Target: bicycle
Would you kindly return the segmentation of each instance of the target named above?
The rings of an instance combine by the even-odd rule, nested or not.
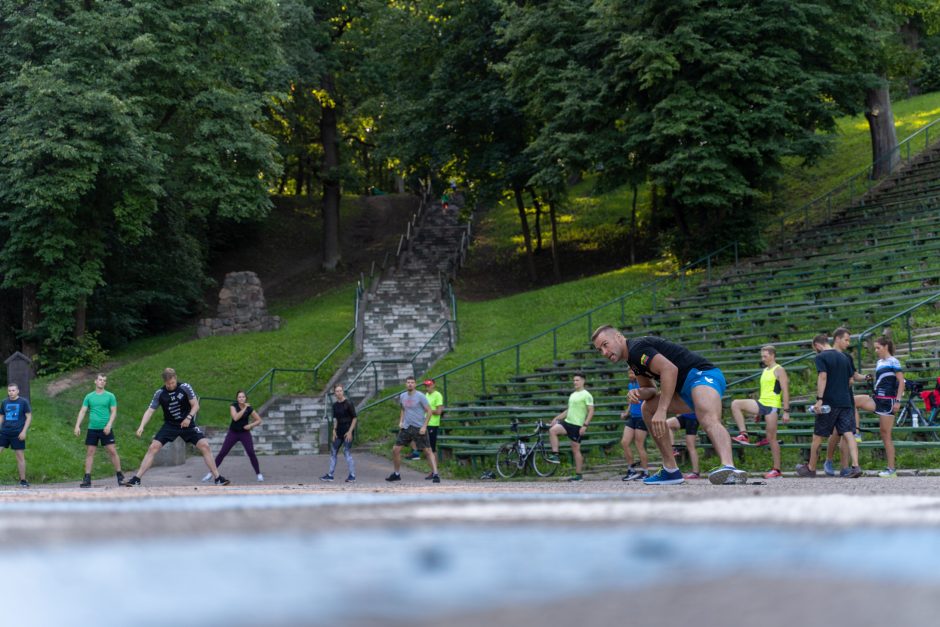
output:
[[[536,430],[530,435],[519,435],[519,422],[514,418],[509,428],[515,437],[515,441],[503,444],[499,449],[496,456],[496,468],[499,475],[506,480],[512,477],[521,469],[525,473],[527,465],[540,477],[548,477],[554,474],[559,466],[559,462],[554,462],[549,459],[550,451],[546,447],[542,435],[548,431],[548,427],[540,420],[536,423]],[[532,437],[536,438],[535,443],[530,446],[528,442]]]
[[[906,381],[907,398],[896,418],[896,427],[931,428],[917,433],[922,433],[934,441],[940,441],[940,419],[939,412],[935,410],[928,414],[918,408],[914,402],[915,395],[919,395],[924,389],[924,384],[917,381]]]

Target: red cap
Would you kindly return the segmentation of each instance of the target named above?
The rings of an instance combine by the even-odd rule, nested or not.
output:
[[[428,379],[423,382],[424,383],[422,384],[426,386],[435,384],[433,379]]]

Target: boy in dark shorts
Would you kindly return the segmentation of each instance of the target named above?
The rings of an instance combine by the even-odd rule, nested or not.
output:
[[[829,437],[835,430],[840,436],[848,449],[851,459],[851,469],[846,476],[853,478],[860,477],[862,473],[858,461],[858,448],[854,437],[855,427],[855,417],[853,395],[851,386],[855,371],[852,360],[842,352],[833,349],[826,334],[820,334],[813,338],[813,349],[817,352],[816,365],[818,373],[816,401],[814,407],[815,423],[808,464],[800,464],[796,466],[797,474],[802,477],[815,477],[819,450],[822,440]],[[823,413],[822,408],[824,404],[830,407],[828,413]]]
[[[25,453],[27,432],[31,424],[32,415],[29,401],[19,397],[19,386],[15,383],[9,383],[8,388],[8,398],[0,402],[0,450],[10,448],[14,451],[20,480],[18,485],[25,488],[29,487],[26,477],[26,470]]]
[[[136,432],[137,437],[142,437],[144,429],[158,407],[162,408],[164,415],[164,423],[155,435],[138,471],[125,485],[129,487],[141,486],[141,479],[151,466],[156,455],[165,444],[172,442],[178,437],[195,446],[202,455],[216,485],[229,485],[229,481],[219,474],[205,434],[196,424],[196,415],[199,410],[199,402],[192,387],[187,383],[178,383],[176,372],[171,368],[166,368],[163,372],[164,385],[155,392],[150,405],[143,415],[140,425]]]
[[[95,385],[95,390],[86,395],[79,411],[74,429],[74,433],[76,437],[80,436],[80,430],[85,414],[89,412],[89,424],[85,442],[86,446],[85,473],[80,488],[91,488],[91,472],[97,447],[103,445],[115,469],[118,486],[124,485],[124,476],[121,470],[120,459],[116,451],[113,427],[117,411],[116,398],[114,394],[106,390],[107,376],[101,373],[96,376]]]
[[[428,423],[432,415],[430,405],[424,394],[416,390],[416,382],[414,376],[408,376],[405,382],[406,390],[399,395],[399,403],[401,407],[400,416],[399,430],[393,450],[393,461],[394,471],[385,480],[391,482],[400,481],[401,449],[414,443],[416,449],[424,451],[431,468],[431,482],[440,483],[435,454],[431,448],[427,432]]]
[[[595,412],[593,397],[585,388],[585,377],[583,373],[576,373],[573,378],[574,392],[569,396],[568,407],[554,418],[549,429],[549,436],[552,453],[549,459],[553,462],[558,463],[559,441],[558,436],[565,433],[571,442],[571,448],[575,463],[575,474],[568,480],[575,481],[582,481],[583,456],[580,450],[580,443]]]
[[[699,425],[697,417],[694,413],[681,414],[676,417],[667,419],[667,425],[673,433],[682,428],[685,432],[685,443],[691,466],[691,472],[684,475],[685,480],[690,480],[701,479],[699,461],[697,447],[697,437]]]
[[[625,481],[635,481],[644,479],[648,477],[648,458],[645,447],[645,441],[647,434],[647,429],[642,414],[642,403],[629,403],[629,410],[621,413],[621,418],[626,421],[621,442],[625,459],[628,465],[628,473],[621,479]],[[640,388],[632,369],[629,373],[628,391]],[[631,443],[636,449],[639,463],[635,465],[630,449]]]

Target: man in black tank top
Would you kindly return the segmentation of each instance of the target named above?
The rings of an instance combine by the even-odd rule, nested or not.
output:
[[[730,436],[721,421],[722,407],[721,398],[725,388],[725,380],[720,370],[703,357],[677,344],[652,336],[635,338],[628,341],[616,328],[606,325],[597,329],[592,336],[592,342],[604,357],[615,363],[625,361],[635,374],[640,387],[629,392],[627,401],[634,403],[642,401],[643,418],[663,457],[663,469],[643,483],[665,485],[682,483],[684,479],[676,464],[666,420],[668,414],[695,414],[723,464],[708,475],[712,484],[746,483],[747,472],[734,468]]]

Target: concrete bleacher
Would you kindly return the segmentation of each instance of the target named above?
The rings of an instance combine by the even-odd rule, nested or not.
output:
[[[723,370],[729,383],[756,373],[760,346],[768,342],[777,345],[779,363],[807,354],[811,336],[846,325],[856,333],[910,307],[940,291],[940,151],[934,151],[877,188],[862,204],[846,207],[825,224],[786,234],[764,254],[746,259],[678,295],[663,300],[660,307],[622,327],[627,336],[659,335],[704,354]],[[509,440],[509,423],[515,418],[525,425],[549,420],[564,408],[574,372],[585,371],[598,408],[585,446],[606,451],[618,442],[627,379],[625,367],[610,364],[587,345],[569,356],[494,385],[483,396],[449,402],[439,445],[449,454],[473,459],[492,454],[500,444]],[[907,354],[907,342],[898,342],[899,357],[908,363],[908,377],[930,379],[940,373],[940,329],[922,329],[913,343],[914,354]],[[793,406],[805,401],[815,374],[811,360],[790,364]],[[779,432],[787,448],[805,448],[811,434],[810,418],[795,411],[793,423]],[[899,430],[910,447],[934,446],[933,439],[918,441],[924,429]],[[755,392],[755,380],[730,387],[725,401]],[[914,313],[914,325],[925,312],[936,315],[937,306]],[[897,341],[904,327],[899,321],[893,329]],[[862,357],[862,366],[871,367],[869,350]]]

